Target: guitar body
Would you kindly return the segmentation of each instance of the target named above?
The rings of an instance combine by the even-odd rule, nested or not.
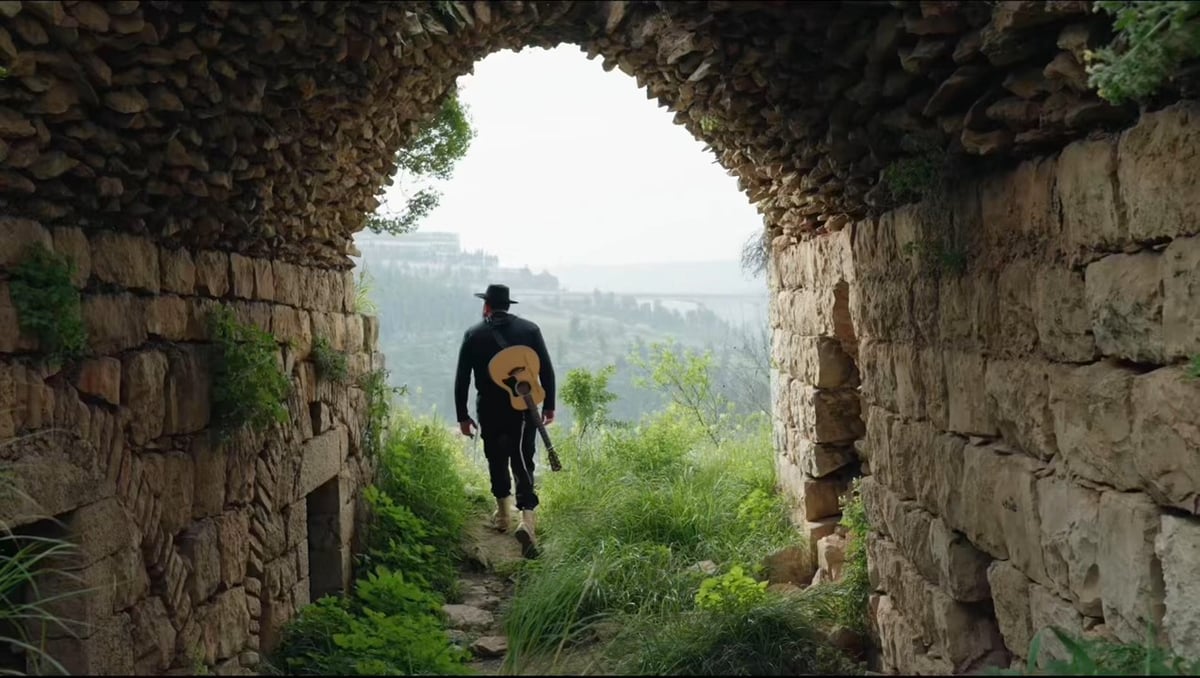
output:
[[[561,471],[561,464],[538,412],[537,405],[544,402],[546,395],[538,377],[540,370],[540,360],[534,350],[526,346],[517,345],[504,348],[490,360],[488,367],[489,375],[494,382],[509,394],[511,406],[516,410],[524,412],[536,427],[546,447],[551,471]]]
[[[541,404],[545,399],[545,392],[538,378],[540,371],[540,361],[536,352],[527,346],[510,346],[497,353],[489,363],[488,368],[491,379],[509,394],[511,407],[523,411],[529,408],[521,391],[525,388],[520,384],[527,384],[534,403]]]

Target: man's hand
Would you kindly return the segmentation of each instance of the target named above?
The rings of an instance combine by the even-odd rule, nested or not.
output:
[[[469,418],[459,422],[461,434],[473,438],[474,436],[474,429],[477,428],[475,421]]]
[[[547,425],[551,424],[554,420],[555,414],[553,410],[543,410],[543,424]]]

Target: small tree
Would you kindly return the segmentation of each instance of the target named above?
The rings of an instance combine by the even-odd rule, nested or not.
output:
[[[615,370],[615,366],[609,365],[594,373],[584,368],[573,369],[568,374],[560,395],[561,400],[571,408],[576,418],[577,433],[581,437],[586,435],[587,431],[595,426],[610,423],[608,405],[616,399],[616,395],[608,389],[609,380]]]
[[[698,354],[686,348],[679,350],[673,340],[651,343],[648,358],[644,358],[636,351],[629,356],[629,363],[643,371],[643,375],[635,380],[636,385],[657,387],[667,393],[673,404],[694,420],[706,436],[716,444],[720,444],[725,424],[735,408],[729,399],[714,389],[712,374],[713,358],[711,352]]]
[[[374,214],[367,218],[367,228],[375,233],[399,235],[413,231],[421,219],[425,218],[439,203],[441,193],[428,184],[431,179],[449,179],[457,162],[465,155],[474,136],[465,108],[459,100],[457,91],[452,91],[445,99],[435,118],[422,128],[415,139],[397,154],[396,163],[406,201],[405,209],[400,214]],[[404,190],[404,184],[411,184],[408,190]]]
[[[1182,63],[1200,57],[1200,4],[1189,0],[1162,0],[1135,2],[1116,0],[1102,0],[1095,3],[1095,9],[1114,16],[1114,40],[1107,46],[1084,54],[1088,62],[1089,84],[1097,89],[1100,97],[1117,104],[1132,100],[1143,100],[1156,92],[1164,83],[1173,79]]]

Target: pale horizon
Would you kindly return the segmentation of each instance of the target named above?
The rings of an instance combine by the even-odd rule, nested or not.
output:
[[[616,69],[608,72],[572,44],[549,49],[533,48],[495,53],[477,63],[474,73],[459,78],[460,98],[465,105],[476,135],[450,180],[437,184],[442,193],[440,205],[419,224],[418,230],[457,233],[465,251],[484,250],[497,256],[501,266],[541,270],[588,265],[727,262],[739,260],[743,243],[762,228],[762,218],[703,143],[672,120],[674,114],[649,99],[633,78]],[[384,209],[397,210],[404,204],[395,186],[384,194]]]

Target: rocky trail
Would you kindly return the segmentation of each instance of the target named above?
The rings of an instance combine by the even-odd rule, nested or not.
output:
[[[448,633],[455,644],[469,651],[475,657],[467,666],[481,675],[498,675],[507,651],[507,643],[502,626],[502,615],[512,598],[515,582],[513,573],[522,558],[520,546],[511,533],[499,533],[490,527],[490,517],[481,513],[473,518],[466,531],[464,542],[465,559],[460,568],[461,602],[443,606],[448,618]]]

